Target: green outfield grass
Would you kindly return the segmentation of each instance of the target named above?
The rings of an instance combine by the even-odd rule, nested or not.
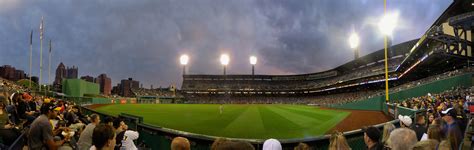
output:
[[[263,139],[274,138],[282,139],[299,138],[323,135],[329,130],[345,118],[351,112],[332,110],[323,110],[316,107],[297,105],[223,105],[223,113],[220,114],[219,105],[209,104],[127,104],[123,105],[109,105],[97,108],[97,111],[109,114],[116,115],[122,113],[126,113],[143,117],[145,123],[178,130],[207,135],[237,138]]]

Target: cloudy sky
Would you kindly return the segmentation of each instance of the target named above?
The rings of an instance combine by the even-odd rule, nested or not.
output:
[[[184,54],[190,55],[190,62],[187,68],[189,74],[222,74],[222,67],[219,62],[219,54],[228,53],[231,59],[227,70],[228,74],[248,74],[252,71],[249,62],[249,55],[258,56],[256,74],[298,74],[322,71],[336,67],[349,61],[354,57],[347,41],[352,30],[358,32],[361,39],[361,56],[383,48],[383,39],[376,25],[383,12],[383,0],[365,0],[80,0],[0,0],[0,65],[9,64],[28,73],[29,65],[29,34],[33,29],[33,75],[39,76],[40,49],[39,28],[41,16],[45,17],[45,39],[53,42],[52,75],[60,61],[67,66],[79,66],[79,76],[87,75],[96,76],[104,72],[111,77],[114,85],[122,79],[131,77],[148,87],[152,85],[165,87],[171,84],[180,85],[182,69],[179,63],[179,55]],[[399,43],[420,37],[449,5],[452,0],[391,0],[387,6],[389,12],[398,12],[400,17],[393,36],[393,43]],[[47,82],[48,54],[43,52],[44,67],[42,82]],[[43,41],[44,52],[48,49],[47,41]]]

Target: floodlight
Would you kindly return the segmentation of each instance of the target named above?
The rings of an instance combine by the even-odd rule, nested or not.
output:
[[[392,13],[388,14],[385,14],[387,15],[383,16],[378,25],[380,30],[384,35],[389,36],[391,35],[396,26],[398,19],[398,13]]]
[[[225,66],[228,65],[228,64],[230,60],[229,56],[226,54],[222,54],[220,58],[220,60],[221,64]]]
[[[180,61],[181,65],[187,65],[188,61],[189,61],[189,57],[185,54],[180,57]]]
[[[253,56],[250,56],[250,63],[251,65],[255,65],[257,62],[257,57]]]

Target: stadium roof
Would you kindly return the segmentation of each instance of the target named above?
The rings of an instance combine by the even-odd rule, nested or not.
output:
[[[401,71],[403,71],[410,68],[411,65],[415,63],[421,58],[430,50],[429,45],[428,43],[432,42],[427,38],[428,36],[429,31],[434,27],[438,26],[445,22],[451,17],[467,12],[469,12],[474,11],[474,6],[472,5],[472,1],[462,0],[454,0],[451,4],[440,16],[431,26],[425,33],[416,43],[411,49],[408,56],[404,59],[400,66]]]

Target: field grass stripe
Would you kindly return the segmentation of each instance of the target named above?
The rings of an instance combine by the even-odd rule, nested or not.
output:
[[[255,135],[260,135],[265,134],[265,129],[259,112],[257,106],[249,106],[248,109],[241,114],[234,120],[225,127],[223,131],[226,133],[231,134],[235,134],[239,133],[242,137],[246,137],[250,138],[254,136]],[[242,129],[248,131],[245,133],[241,133]]]
[[[322,120],[315,118],[317,116],[310,117],[299,114],[283,109],[276,107],[271,107],[268,109],[278,114],[282,117],[292,122],[301,126],[302,127],[306,127],[321,123],[324,120]]]

